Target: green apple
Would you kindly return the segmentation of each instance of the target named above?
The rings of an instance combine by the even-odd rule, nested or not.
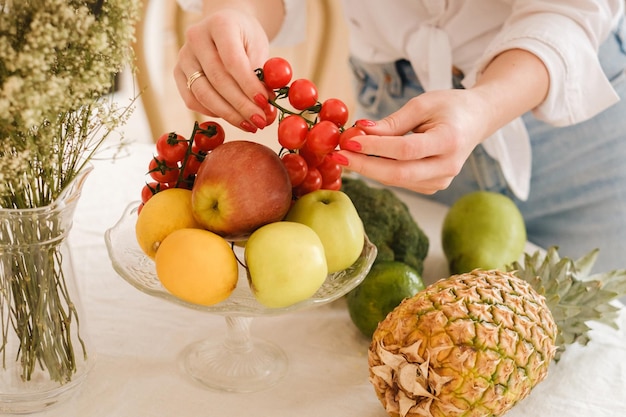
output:
[[[288,212],[285,220],[304,224],[312,228],[319,236],[324,247],[329,273],[336,272],[347,268],[353,264],[361,254],[364,244],[364,227],[360,217],[349,196],[341,191],[333,190],[316,190],[301,197],[296,201]]]
[[[486,269],[501,269],[519,259],[523,253],[526,245],[526,230],[524,218],[513,200],[503,194],[487,191],[475,191],[462,196],[451,206],[444,219],[441,232],[442,248],[448,262],[450,273],[455,274],[465,273],[477,268]]]
[[[204,228],[230,240],[244,239],[254,230],[262,225],[282,220],[291,206],[292,190],[289,176],[279,156],[270,147],[250,141],[239,140],[224,143],[216,148],[207,155],[199,168],[192,191],[192,209],[195,218]]]
[[[321,286],[328,275],[328,271],[322,243],[317,234],[309,227],[298,223],[282,221],[265,225],[259,228],[252,233],[246,243],[244,253],[250,287],[257,300],[266,307],[275,308],[287,307],[311,297]]]

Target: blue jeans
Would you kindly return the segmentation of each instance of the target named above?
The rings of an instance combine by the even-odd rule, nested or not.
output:
[[[448,188],[428,197],[448,205],[464,194],[479,189],[500,192],[514,199],[523,214],[527,228],[528,240],[544,248],[557,245],[562,256],[577,258],[596,248],[601,249],[594,271],[626,268],[626,25],[621,25],[621,29],[615,32],[601,46],[599,56],[605,72],[622,100],[590,120],[571,126],[558,128],[539,121],[530,112],[523,117],[531,139],[533,165],[530,194],[526,202],[515,198],[507,187],[498,163],[479,146],[473,152],[461,171]],[[351,59],[358,99],[358,107],[356,118],[379,119],[398,109],[411,98],[424,92],[409,63],[403,60],[384,64],[370,64]],[[460,79],[455,76],[453,83],[456,88],[461,88]]]

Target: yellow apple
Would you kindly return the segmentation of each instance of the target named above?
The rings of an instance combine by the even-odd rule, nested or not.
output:
[[[265,225],[259,228],[252,233],[246,243],[244,253],[250,287],[257,300],[266,307],[275,308],[286,307],[307,299],[314,295],[324,282],[328,273],[323,244],[317,234],[309,227],[299,223],[281,221]]]

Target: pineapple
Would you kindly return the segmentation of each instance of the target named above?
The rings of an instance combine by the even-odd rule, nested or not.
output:
[[[559,257],[556,248],[550,248],[543,258],[541,253],[526,256],[523,264],[513,264],[508,271],[476,270],[438,281],[411,298],[406,299],[381,322],[374,333],[368,354],[371,382],[381,402],[391,417],[477,417],[500,416],[529,394],[532,388],[545,378],[551,363],[559,357],[567,343],[584,343],[588,341],[586,321],[596,320],[611,324],[616,316],[617,308],[608,302],[626,293],[626,271],[614,271],[607,274],[587,276],[597,255],[595,251],[577,261]]]

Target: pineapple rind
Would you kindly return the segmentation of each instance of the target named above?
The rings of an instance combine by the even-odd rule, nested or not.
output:
[[[413,297],[405,300],[380,323],[373,336],[368,356],[370,368],[370,379],[379,399],[391,417],[482,417],[502,415],[517,402],[528,395],[533,387],[544,378],[555,351],[556,326],[543,298],[527,283],[512,274],[496,271],[475,270],[469,273],[458,275],[436,282]]]

